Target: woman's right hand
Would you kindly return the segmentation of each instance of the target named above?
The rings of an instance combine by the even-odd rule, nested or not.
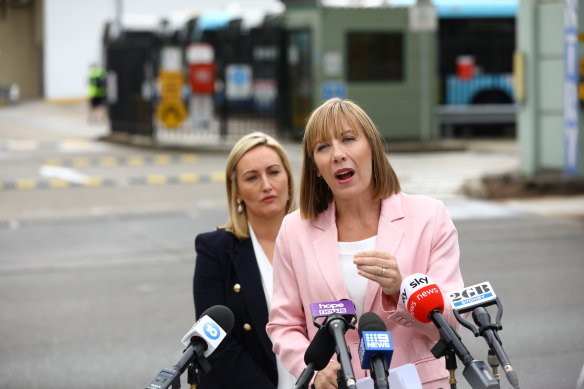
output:
[[[338,388],[337,377],[341,366],[338,362],[334,361],[330,361],[327,366],[316,374],[313,385],[315,389],[334,389]]]

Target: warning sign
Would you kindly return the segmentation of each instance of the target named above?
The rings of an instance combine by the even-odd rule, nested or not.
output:
[[[184,86],[184,77],[180,71],[167,71],[161,70],[159,73],[159,87],[161,100],[156,110],[157,117],[167,128],[176,128],[180,126],[187,116],[187,112],[182,100],[182,90]]]
[[[175,101],[171,100],[169,101],[163,101],[158,105],[156,113],[158,118],[166,127],[171,128],[175,128],[180,126],[186,117],[186,109],[181,101]]]

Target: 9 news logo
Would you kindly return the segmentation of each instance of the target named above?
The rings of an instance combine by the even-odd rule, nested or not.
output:
[[[392,348],[389,332],[364,332],[363,333],[367,348],[388,349]]]

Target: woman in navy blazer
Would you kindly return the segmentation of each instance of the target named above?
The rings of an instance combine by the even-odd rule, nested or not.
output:
[[[290,163],[285,150],[275,139],[259,131],[245,136],[236,143],[229,155],[226,167],[226,185],[229,216],[226,225],[214,231],[200,234],[195,238],[196,259],[193,286],[195,309],[197,317],[208,308],[218,304],[226,306],[232,310],[235,320],[233,329],[209,358],[212,368],[209,373],[200,376],[199,389],[291,388],[295,379],[280,364],[272,350],[272,344],[265,331],[272,293],[272,274],[271,263],[277,234],[284,216],[295,209],[294,186]]]

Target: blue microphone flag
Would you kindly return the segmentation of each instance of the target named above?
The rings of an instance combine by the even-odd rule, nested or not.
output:
[[[370,358],[374,355],[384,355],[386,363],[388,369],[393,353],[393,345],[391,335],[389,331],[361,331],[361,339],[359,347],[359,356],[361,363],[361,367],[364,369],[370,369]]]

